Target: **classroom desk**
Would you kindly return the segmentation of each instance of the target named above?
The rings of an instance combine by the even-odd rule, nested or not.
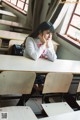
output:
[[[0,15],[6,15],[7,16],[16,17],[16,15],[15,15],[11,12],[3,10],[0,10]]]
[[[22,27],[22,25],[16,22],[6,20],[2,20],[1,18],[0,23],[2,25],[7,25],[11,27],[11,26],[14,27]]]
[[[42,118],[39,120],[80,120],[80,111],[74,111],[76,112],[72,112],[59,115],[48,117]]]
[[[27,106],[10,106],[8,107],[4,107],[0,108],[0,120],[38,120],[31,108]],[[3,116],[2,114],[3,112]],[[6,112],[6,116],[5,114]],[[3,119],[3,117],[4,117],[4,118]]]
[[[0,38],[6,39],[10,39],[8,40],[12,39],[16,40],[14,39],[19,40],[25,40],[25,39],[28,35],[29,34],[20,33],[8,31],[2,30],[0,30]]]
[[[46,59],[39,59],[36,61],[33,60],[22,56],[18,56],[6,55],[0,55],[0,71],[8,70],[19,71],[33,71],[37,73],[41,73],[56,72],[64,72],[76,74],[80,74],[80,61],[68,60],[66,60],[58,59],[53,62],[50,61]]]

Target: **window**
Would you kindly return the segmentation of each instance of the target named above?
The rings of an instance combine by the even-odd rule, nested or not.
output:
[[[64,22],[61,29],[60,33],[57,33],[58,36],[72,45],[80,49],[80,0],[69,0],[69,5],[67,2],[66,5],[68,4],[69,8],[68,6],[68,10],[66,16],[64,20]]]
[[[29,0],[3,0],[4,2],[14,7],[15,9],[15,7],[19,10],[24,12],[27,13],[28,9]]]
[[[77,0],[73,13],[68,26],[66,33],[67,36],[71,38],[78,43],[80,43],[80,0]]]

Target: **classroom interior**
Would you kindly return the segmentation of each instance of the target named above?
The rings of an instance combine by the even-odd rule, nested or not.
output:
[[[80,65],[80,27],[79,23],[80,19],[80,3],[79,5],[80,0],[0,0],[0,57],[1,55],[4,59],[4,56],[12,56],[14,57],[16,55],[11,55],[11,48],[14,44],[19,45],[21,45],[29,34],[36,29],[39,24],[44,21],[51,21],[54,27],[55,31],[53,34],[53,43],[54,49],[57,55],[57,59],[70,61],[69,65],[64,64],[64,69],[61,70],[64,72],[47,72],[47,74],[42,73],[46,76],[44,86],[42,92],[36,91],[33,88],[33,84],[36,77],[36,72],[32,71],[27,73],[24,69],[24,72],[20,72],[18,69],[17,71],[11,70],[7,70],[1,69],[5,67],[0,68],[0,79],[1,83],[0,88],[0,111],[2,111],[8,114],[9,112],[9,116],[8,116],[10,120],[16,120],[16,118],[20,116],[19,115],[18,111],[20,111],[21,115],[20,113],[21,118],[18,119],[20,119],[27,120],[27,118],[29,118],[28,120],[38,120],[38,119],[45,120],[58,120],[60,119],[53,117],[56,116],[61,115],[68,116],[67,113],[75,113],[74,115],[78,114],[80,109],[80,73],[79,69]],[[25,96],[24,99],[24,106],[17,106],[17,104],[22,94],[21,95],[22,91],[25,95],[27,93],[28,100],[25,103]],[[20,83],[16,84],[16,79],[23,80],[27,85],[23,84],[22,88],[18,87]],[[63,71],[66,71],[68,65],[72,67],[70,70],[73,68],[72,74],[71,71],[67,73]],[[32,81],[28,86],[29,83],[25,77],[26,75],[29,76]],[[4,88],[7,88],[7,92],[6,92]],[[3,118],[5,118],[6,114],[4,114]],[[48,101],[44,98],[49,98]],[[6,81],[6,79],[9,83],[8,85]],[[73,120],[73,118],[68,118],[71,120]],[[18,94],[16,96],[16,90]],[[0,118],[2,117],[0,112]],[[11,118],[13,117],[12,116],[18,116],[16,117]],[[20,56],[22,61],[22,56]],[[69,97],[72,97],[68,100],[68,99]],[[7,61],[7,58],[4,60]],[[76,65],[72,65],[76,63]],[[18,70],[18,74],[17,76],[17,72]],[[78,120],[79,118],[80,116],[78,116]],[[62,118],[62,120],[64,119],[66,118]],[[3,64],[6,66],[8,65]],[[15,85],[15,87],[12,86]],[[2,58],[1,61],[2,63]],[[35,63],[30,63],[33,64]],[[65,78],[65,83],[64,81]],[[24,91],[23,89],[24,86]],[[27,86],[27,91],[26,89]],[[75,101],[76,103],[73,102]],[[25,113],[26,115],[23,114]]]

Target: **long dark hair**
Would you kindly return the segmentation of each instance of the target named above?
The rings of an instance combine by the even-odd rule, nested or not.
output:
[[[28,36],[26,38],[23,44],[24,44],[24,48],[25,46],[26,39],[29,37],[36,38],[37,38],[39,34],[44,32],[46,30],[50,30],[50,32],[54,32],[54,28],[51,22],[44,22],[40,24],[37,29]]]

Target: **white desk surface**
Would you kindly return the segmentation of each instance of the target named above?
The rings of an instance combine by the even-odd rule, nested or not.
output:
[[[0,108],[0,120],[28,120],[26,119],[31,120],[37,120],[37,118],[30,107],[26,106],[14,106],[12,107],[4,107]],[[7,118],[3,119],[2,118],[2,113],[7,113]]]
[[[8,70],[23,71],[32,71],[40,73],[56,72],[64,72],[71,73],[80,74],[80,61],[66,60],[64,60],[58,59],[53,62],[50,61],[46,59],[39,59],[36,61],[33,60],[22,56],[18,56],[6,55],[0,55],[0,71]]]
[[[80,111],[76,111],[74,112],[67,113],[60,115],[59,115],[48,117],[42,118],[38,120],[80,120]]]
[[[11,17],[16,17],[16,15],[15,15],[11,12],[3,10],[0,10],[0,14],[2,15],[13,16]]]
[[[46,103],[42,104],[42,106],[47,115],[50,116],[57,115],[65,113],[72,112],[74,110],[65,102],[59,102],[55,103],[50,103],[44,104]]]
[[[10,31],[0,30],[0,38],[12,39],[21,40],[25,40],[25,39],[28,35],[29,34],[22,33],[12,32]]]

